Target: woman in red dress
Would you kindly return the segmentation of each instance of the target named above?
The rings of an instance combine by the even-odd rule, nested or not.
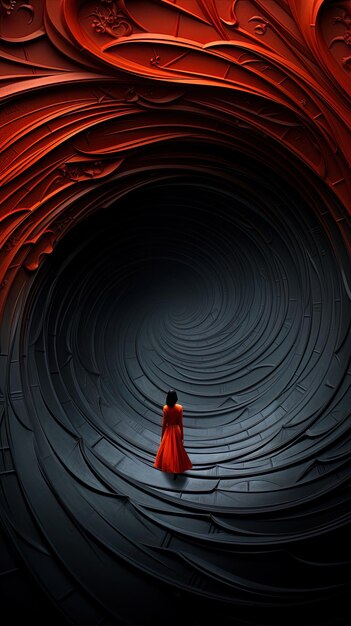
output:
[[[163,471],[173,473],[175,479],[178,473],[181,473],[188,469],[192,468],[192,464],[183,446],[183,407],[177,403],[177,393],[173,390],[169,390],[167,394],[166,403],[163,408],[163,415],[161,443],[158,450],[154,464],[155,467]]]

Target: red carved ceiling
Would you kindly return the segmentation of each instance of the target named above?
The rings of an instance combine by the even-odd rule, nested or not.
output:
[[[132,168],[143,167],[140,151],[146,146],[168,144],[178,138],[234,145],[241,151],[271,162],[288,178],[293,157],[301,163],[301,171],[313,171],[330,189],[347,211],[351,211],[350,142],[351,3],[316,0],[42,0],[23,1],[0,0],[1,102],[1,256],[1,303],[5,301],[13,276],[21,269],[31,272],[77,219],[96,205],[111,202],[126,188],[126,175]],[[334,216],[342,233],[345,213],[341,210]],[[115,183],[109,197],[104,192],[106,181]]]

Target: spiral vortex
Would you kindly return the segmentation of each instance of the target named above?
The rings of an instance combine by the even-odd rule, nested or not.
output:
[[[347,281],[348,255],[337,228],[331,221],[326,197],[311,208],[297,188],[256,169],[254,161],[233,169],[230,184],[188,169],[173,180],[143,181],[110,206],[100,207],[72,227],[32,280],[23,301],[11,347],[13,369],[8,376],[15,419],[9,436],[25,496],[50,546],[60,546],[60,561],[108,613],[135,624],[151,619],[156,590],[149,582],[156,579],[177,594],[186,594],[199,614],[198,596],[210,602],[202,619],[213,619],[218,609],[224,624],[231,624],[231,603],[238,607],[238,623],[257,619],[256,611],[263,611],[270,623],[280,623],[269,604],[290,603],[296,613],[304,604],[306,595],[321,606],[321,588],[327,600],[333,597],[335,586],[347,584],[347,566],[342,556],[329,567],[317,550],[321,534],[340,532],[348,514],[348,453],[350,386],[349,368],[351,303]],[[194,466],[176,480],[152,467],[160,440],[162,408],[168,388],[176,388],[184,408],[185,446]],[[35,501],[35,480],[44,481],[52,500]],[[142,607],[130,608],[130,592],[136,575]],[[120,596],[116,606],[111,585],[117,575]],[[180,604],[169,623],[174,624],[184,615]],[[248,166],[256,175],[255,185],[247,186]],[[167,611],[170,590],[160,598]]]
[[[0,317],[0,597],[12,601],[12,621],[81,626],[214,626],[349,625],[351,498],[350,450],[351,352],[350,210],[350,58],[347,50],[351,20],[349,2],[282,0],[238,0],[226,3],[215,0],[137,0],[48,0],[11,3],[0,0],[1,107]],[[176,478],[152,466],[160,443],[163,404],[169,388],[176,389],[184,412],[184,444],[193,467]]]
[[[297,195],[288,194],[277,204],[280,188],[260,202],[204,185],[205,181],[181,182],[132,193],[126,200],[71,235],[71,247],[55,253],[56,266],[45,268],[26,338],[28,368],[34,375],[50,413],[40,414],[44,429],[47,419],[63,412],[70,431],[123,477],[132,477],[161,492],[170,490],[169,478],[152,467],[160,436],[160,411],[168,388],[176,388],[185,407],[186,443],[195,467],[183,477],[182,500],[191,500],[194,491],[198,505],[214,510],[290,506],[339,483],[343,476],[343,454],[338,453],[339,439],[345,429],[345,410],[351,397],[345,385],[350,347],[348,338],[351,310],[345,279],[347,268],[338,263],[321,223]]]

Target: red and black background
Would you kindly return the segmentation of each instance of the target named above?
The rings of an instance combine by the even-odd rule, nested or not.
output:
[[[350,366],[351,279],[350,275],[351,147],[351,1],[317,0],[0,0],[1,273],[0,278],[0,588],[3,623],[31,617],[38,623],[93,625],[168,624],[349,624],[351,583]],[[168,388],[176,388],[184,410],[185,445],[194,467],[176,480],[152,468],[161,433],[162,408]]]

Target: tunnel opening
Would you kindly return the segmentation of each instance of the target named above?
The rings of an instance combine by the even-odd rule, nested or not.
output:
[[[64,412],[64,422],[114,468],[168,491],[169,481],[152,467],[160,436],[160,414],[168,388],[176,388],[183,404],[187,447],[194,466],[187,476],[207,481],[212,488],[223,478],[229,490],[255,493],[261,504],[271,504],[296,484],[299,469],[295,459],[307,463],[316,446],[313,433],[333,422],[333,408],[337,403],[334,385],[329,384],[336,342],[340,342],[340,327],[346,330],[350,313],[342,276],[332,245],[318,218],[294,186],[288,187],[285,180],[257,173],[254,186],[240,170],[228,184],[195,172],[140,185],[109,206],[96,211],[72,229],[58,245],[37,276],[38,296],[31,310],[27,336],[33,383],[39,381],[46,405],[54,415]],[[347,350],[338,353],[347,368]],[[183,480],[183,490],[195,488]]]
[[[345,550],[338,547],[339,530],[349,510],[348,431],[350,334],[349,259],[339,224],[334,218],[339,207],[312,175],[309,190],[302,190],[295,169],[276,171],[241,154],[217,149],[219,168],[212,163],[216,151],[201,149],[187,168],[175,166],[187,148],[184,143],[157,155],[158,166],[145,168],[147,149],[140,151],[131,172],[105,182],[80,199],[66,232],[30,279],[18,285],[18,329],[11,339],[11,367],[7,383],[11,393],[13,457],[22,478],[21,490],[30,503],[33,518],[50,545],[60,544],[60,560],[76,581],[89,590],[108,613],[130,616],[130,601],[115,606],[114,590],[108,587],[115,578],[128,589],[142,580],[143,589],[133,615],[134,622],[152,613],[151,597],[165,608],[175,593],[188,595],[193,607],[207,600],[210,611],[221,610],[224,625],[231,623],[233,605],[241,616],[260,623],[262,608],[269,622],[279,624],[276,597],[294,603],[296,616],[303,609],[306,592],[319,603],[324,588],[326,606],[332,606],[333,583],[345,584]],[[194,466],[175,481],[152,466],[161,436],[161,412],[168,387],[175,387],[184,408],[185,447]],[[326,531],[330,542],[328,551],[322,546]],[[35,497],[44,490],[47,498]]]

